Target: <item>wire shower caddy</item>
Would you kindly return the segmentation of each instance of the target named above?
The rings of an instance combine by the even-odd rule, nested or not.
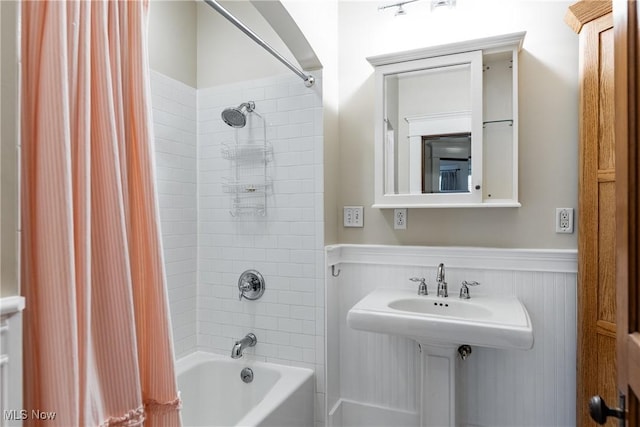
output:
[[[254,110],[249,117],[247,128],[235,129],[233,142],[223,143],[221,149],[222,157],[230,161],[230,176],[223,178],[222,191],[231,195],[231,203],[230,214],[234,217],[245,216],[267,216],[267,197],[272,188],[272,182],[268,175],[268,163],[273,160],[273,147],[267,140],[267,134],[266,123],[263,117]],[[251,126],[256,115],[261,121],[261,137],[255,137],[254,133],[258,126]],[[241,139],[241,134],[249,133],[247,138]]]

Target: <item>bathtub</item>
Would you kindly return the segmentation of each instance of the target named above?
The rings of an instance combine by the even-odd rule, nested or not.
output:
[[[314,412],[314,379],[312,370],[250,360],[243,358],[236,360],[212,353],[196,352],[177,360],[176,367],[179,388],[182,400],[181,416],[184,427],[197,426],[287,426],[295,427],[313,426]],[[253,381],[247,384],[242,381],[240,373],[245,366],[251,368],[254,375]]]

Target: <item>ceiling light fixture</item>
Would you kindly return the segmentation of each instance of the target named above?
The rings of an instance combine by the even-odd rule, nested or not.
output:
[[[431,0],[431,9],[432,13],[435,9],[442,7],[447,7],[448,9],[452,9],[455,8],[456,4],[456,0]]]
[[[402,7],[406,4],[412,3],[417,1],[419,0],[406,0],[395,3],[378,7],[378,10],[384,10],[389,8],[396,7],[398,8],[395,13],[395,16],[404,15],[406,15],[406,10]]]

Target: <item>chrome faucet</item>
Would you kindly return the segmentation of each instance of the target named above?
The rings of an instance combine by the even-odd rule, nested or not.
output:
[[[426,280],[425,278],[412,277],[412,278],[408,279],[414,282],[420,282],[418,288],[418,295],[428,295],[428,291],[427,287]]]
[[[447,283],[445,280],[445,268],[443,263],[440,263],[438,267],[437,274],[437,297],[448,297],[448,292]]]
[[[475,286],[480,285],[480,283],[476,281],[469,282],[467,281],[463,281],[461,285],[460,293],[459,297],[461,298],[459,299],[471,299],[468,286]]]
[[[235,359],[242,358],[244,350],[248,347],[252,347],[256,345],[257,341],[256,336],[252,333],[250,333],[240,340],[236,341],[235,345],[233,346],[231,354],[231,358]]]

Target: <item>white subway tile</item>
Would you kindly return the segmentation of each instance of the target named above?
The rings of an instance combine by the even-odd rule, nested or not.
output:
[[[248,353],[250,358],[318,369],[324,358],[323,338],[317,334],[324,334],[324,307],[318,305],[324,298],[323,286],[324,240],[322,197],[315,197],[323,189],[321,78],[310,91],[295,76],[285,75],[196,90],[153,71],[152,82],[160,210],[171,310],[175,315],[174,330],[176,354],[186,354],[196,348],[228,355],[233,343],[252,328],[259,335],[259,344]],[[274,146],[274,156],[267,169],[274,181],[273,192],[267,197],[267,216],[234,218],[229,214],[231,195],[222,192],[222,178],[233,174],[234,164],[221,156],[221,144],[234,142],[235,131],[224,124],[220,118],[221,110],[250,99],[256,101],[256,110],[267,120],[267,137]],[[267,291],[258,302],[237,301],[237,282],[239,274],[247,268],[257,268],[267,279]],[[250,116],[248,125],[236,133],[242,139],[262,137],[262,121],[256,116]],[[323,419],[324,408],[315,419]],[[324,384],[317,389],[324,391]]]
[[[278,329],[284,332],[301,333],[303,328],[302,329],[302,324],[300,321],[293,319],[278,318]]]

